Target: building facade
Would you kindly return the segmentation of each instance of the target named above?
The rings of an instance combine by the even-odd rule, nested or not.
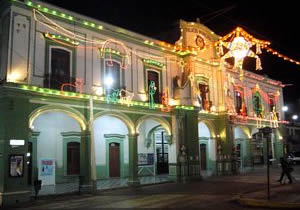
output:
[[[77,182],[79,178],[84,189],[93,190],[96,180],[117,177],[128,177],[129,185],[139,185],[139,176],[154,176],[160,174],[167,174],[171,180],[199,178],[205,175],[228,174],[265,162],[268,155],[265,150],[266,142],[252,137],[262,126],[274,126],[269,157],[276,161],[283,155],[282,134],[283,114],[280,109],[283,105],[282,83],[245,70],[241,79],[237,69],[219,55],[219,49],[213,44],[221,38],[204,25],[196,22],[180,21],[181,38],[174,45],[163,42],[60,8],[38,1],[14,1],[1,1],[0,14],[0,94],[0,205],[4,205],[28,200],[31,193],[29,187],[35,180],[40,179],[43,185],[52,185],[69,182]]]

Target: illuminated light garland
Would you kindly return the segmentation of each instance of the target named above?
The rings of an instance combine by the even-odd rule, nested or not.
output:
[[[265,47],[267,51],[267,52],[271,52],[273,55],[277,55],[278,57],[288,61],[292,63],[294,63],[298,65],[300,65],[300,61],[297,61],[286,56],[282,54],[281,54],[278,52],[269,47]]]
[[[122,57],[121,62],[120,68],[122,69],[126,69],[127,67],[125,59],[126,61],[127,59],[127,64],[130,65],[129,54],[127,47],[121,42],[113,39],[109,39],[105,41],[102,46],[101,51],[104,52],[105,49],[109,48],[110,50],[108,51],[109,55],[109,61],[106,63],[110,66],[114,65],[113,64],[112,60],[111,53],[113,50],[113,48],[117,46],[118,47],[124,52],[120,53],[121,57]],[[105,55],[103,53],[103,57],[106,61]]]
[[[253,42],[257,43],[259,46],[257,49],[257,54],[259,54],[259,52],[258,48],[266,48],[268,52],[271,52],[279,57],[289,61],[298,65],[300,65],[300,62],[283,55],[272,49],[266,46],[270,44],[270,42],[256,39],[251,35],[246,32],[246,31],[239,27],[238,26],[235,30],[223,37],[218,41],[213,43],[212,45],[208,45],[203,49],[201,50],[205,51],[206,49],[214,46],[218,46],[221,42],[226,40],[238,31],[243,37],[245,37]],[[197,55],[197,49],[199,52],[199,48],[191,47],[181,47],[160,41],[152,41],[146,40],[143,42],[147,45],[152,46],[156,45],[161,47],[160,49],[164,51],[165,50],[176,49],[171,51],[176,53],[179,55],[183,56],[189,54],[193,54]],[[71,21],[75,21],[74,17],[63,13],[40,5],[32,2],[33,1],[26,0],[25,5],[51,15]],[[104,28],[103,26],[89,21],[84,21],[83,19],[80,23],[85,26],[87,26],[95,29],[103,30]],[[96,41],[92,40],[91,42],[92,44]],[[84,37],[81,38],[88,40]],[[23,3],[23,2],[18,1],[18,2]]]
[[[35,86],[23,85],[19,85],[19,88],[23,90],[28,91],[46,94],[48,95],[52,95],[56,96],[78,98],[85,99],[89,99],[92,95],[87,94],[83,94],[74,92],[69,92],[65,91],[63,92],[59,90],[52,89],[46,88],[42,88]],[[135,101],[131,101],[130,106],[147,107],[149,107],[149,103]],[[195,110],[193,106],[176,106],[176,109]],[[107,101],[106,97],[94,96],[92,97],[96,100],[98,100],[103,102],[107,102]],[[164,106],[161,104],[153,104],[153,107],[156,108],[160,109]],[[115,103],[117,104],[124,105],[128,106],[128,103],[123,103],[123,101],[121,100],[119,100]]]
[[[164,64],[154,60],[150,59],[143,59],[143,62],[147,64],[156,66],[161,68],[165,66]]]
[[[74,46],[78,46],[79,44],[79,42],[69,39],[71,38],[63,37],[60,35],[45,33],[44,32],[44,37],[47,38],[49,38],[53,40],[53,39],[58,40],[59,40],[72,44]]]

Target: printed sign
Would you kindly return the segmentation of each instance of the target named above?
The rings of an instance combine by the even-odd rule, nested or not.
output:
[[[43,176],[52,176],[53,174],[54,161],[52,160],[41,160],[41,166],[40,171],[41,169],[40,175]]]

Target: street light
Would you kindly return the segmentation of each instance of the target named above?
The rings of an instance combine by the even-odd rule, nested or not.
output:
[[[297,120],[298,119],[298,115],[293,115],[292,118],[293,120]]]
[[[288,106],[283,106],[282,109],[283,112],[287,112],[288,110]]]

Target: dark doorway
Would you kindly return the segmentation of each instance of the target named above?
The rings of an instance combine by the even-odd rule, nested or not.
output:
[[[156,91],[154,95],[154,102],[156,103],[160,103],[160,94],[159,79],[159,73],[154,71],[147,71],[148,85],[148,89],[151,82],[152,81],[156,82],[155,83],[156,89],[157,87]]]
[[[239,169],[241,166],[241,144],[237,144],[236,147],[236,156]]]
[[[109,146],[109,176],[112,177],[120,177],[120,144],[118,143],[110,143]]]
[[[70,175],[79,175],[80,173],[80,143],[76,142],[71,142],[67,144],[67,174]]]
[[[33,156],[32,151],[32,142],[28,142],[28,152],[27,159],[28,175],[28,185],[32,185],[32,154]]]
[[[157,174],[164,174],[169,172],[168,167],[168,145],[166,141],[165,135],[164,131],[155,133],[156,150],[157,160]]]
[[[207,165],[206,152],[206,144],[200,144],[200,156],[201,170],[205,170],[207,169]]]

